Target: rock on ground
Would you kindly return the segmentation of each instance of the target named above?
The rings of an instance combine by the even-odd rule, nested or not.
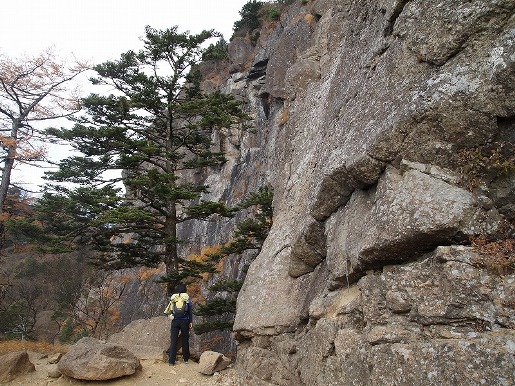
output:
[[[8,382],[14,379],[18,376],[31,372],[35,371],[35,366],[30,362],[28,354],[26,351],[20,351],[7,354],[0,356],[0,383]]]
[[[93,338],[83,338],[72,347],[71,350],[62,357],[58,364],[58,368],[61,373],[69,377],[82,380],[106,380],[113,379],[133,374],[141,367],[140,361],[135,355],[125,348],[111,344],[104,344]]]
[[[199,366],[196,362],[190,361],[186,363],[181,362],[172,367],[162,361],[152,360],[142,360],[142,369],[131,375],[111,380],[107,382],[110,386],[169,386],[173,385],[216,386],[238,386],[233,369],[227,369],[212,376],[203,375],[199,371]],[[64,376],[57,378],[48,378],[59,375],[52,373],[54,365],[48,363],[48,358],[40,358],[34,362],[36,371],[22,375],[10,382],[1,386],[24,386],[28,385],[35,386],[85,386],[85,382]],[[105,386],[107,381],[87,381],[87,386]]]
[[[211,351],[206,351],[201,354],[199,365],[200,369],[198,370],[203,374],[208,375],[212,375],[217,372],[221,371],[227,368],[231,364],[231,360],[223,355],[217,352]]]

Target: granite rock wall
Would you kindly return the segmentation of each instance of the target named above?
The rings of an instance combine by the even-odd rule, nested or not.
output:
[[[274,190],[274,223],[262,250],[251,265],[239,298],[234,330],[238,346],[237,368],[244,382],[255,385],[508,385],[515,369],[514,275],[492,273],[482,262],[485,258],[468,245],[471,235],[496,235],[506,221],[513,221],[513,169],[489,177],[474,188],[464,185],[462,150],[514,141],[514,116],[515,4],[506,0],[478,1],[445,0],[434,2],[411,0],[349,1],[321,0],[292,4],[274,25],[266,25],[253,45],[240,36],[230,43],[232,59],[222,90],[245,99],[255,119],[256,133],[232,133],[233,156],[219,176],[212,176],[213,197],[237,198],[267,182]]]

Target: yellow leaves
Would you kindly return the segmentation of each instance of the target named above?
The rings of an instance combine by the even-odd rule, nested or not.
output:
[[[200,254],[190,254],[187,258],[187,260],[192,261],[201,262],[205,262],[208,257],[209,253],[210,254],[218,253],[221,247],[219,246],[214,246],[210,247],[207,247],[202,250]]]
[[[197,254],[190,254],[187,258],[187,260],[191,261],[195,261],[201,263],[203,263],[207,261],[209,257],[209,254],[214,254],[219,252],[221,247],[219,246],[214,246],[210,247],[207,247],[202,250],[200,254],[196,255]],[[202,277],[204,281],[207,281],[209,274],[208,273],[204,273],[203,272]]]
[[[222,246],[216,245],[214,246],[203,248],[200,254],[190,254],[186,259],[190,261],[195,261],[201,263],[207,262],[211,255],[219,253]],[[215,267],[217,271],[221,271],[223,267],[223,261],[218,263]],[[203,281],[207,281],[209,277],[210,273],[204,273],[201,275]]]

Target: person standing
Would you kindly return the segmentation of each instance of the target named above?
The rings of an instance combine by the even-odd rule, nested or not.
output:
[[[185,284],[178,282],[170,299],[169,306],[166,308],[172,312],[173,318],[171,322],[171,338],[169,352],[169,366],[175,365],[179,333],[180,332],[182,340],[182,354],[184,362],[188,362],[190,356],[189,347],[189,334],[192,327],[192,303],[187,291]]]

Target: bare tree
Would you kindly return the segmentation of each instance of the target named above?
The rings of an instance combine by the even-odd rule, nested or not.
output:
[[[0,189],[0,232],[3,232],[6,214],[4,206],[11,183],[11,174],[17,162],[32,164],[45,159],[45,150],[40,141],[43,137],[44,129],[34,126],[35,123],[69,116],[77,112],[80,108],[77,89],[69,88],[69,82],[88,69],[87,65],[76,61],[70,65],[59,61],[50,49],[34,57],[10,58],[0,54],[0,168],[1,172]]]
[[[73,319],[76,326],[91,335],[97,338],[105,338],[116,329],[118,321],[120,315],[117,306],[126,289],[127,283],[128,282],[114,272],[104,271],[95,271],[94,274],[85,281],[82,286],[82,295],[73,306]]]

